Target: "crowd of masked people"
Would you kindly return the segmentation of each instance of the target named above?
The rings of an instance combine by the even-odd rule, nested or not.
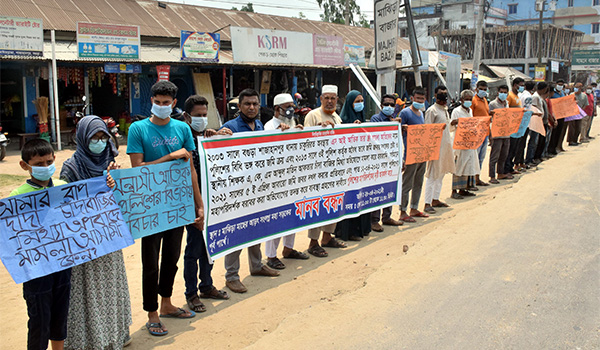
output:
[[[565,134],[570,147],[591,140],[589,129],[596,110],[598,91],[595,84],[585,87],[580,82],[570,86],[561,81],[536,83],[515,78],[510,86],[500,86],[494,99],[488,100],[488,87],[484,81],[478,81],[476,90],[465,90],[460,93],[460,105],[448,111],[448,90],[442,85],[435,88],[435,101],[426,109],[426,91],[417,86],[408,102],[391,95],[383,95],[380,102],[380,112],[371,116],[365,115],[365,102],[361,92],[353,90],[346,95],[340,113],[336,111],[338,100],[338,86],[326,85],[321,90],[319,107],[309,112],[301,125],[294,116],[294,98],[285,92],[274,97],[273,118],[263,125],[259,117],[260,103],[258,91],[243,89],[238,98],[239,113],[218,130],[208,129],[208,100],[195,94],[185,101],[182,121],[171,117],[176,104],[177,88],[172,82],[162,81],[153,85],[151,116],[132,124],[128,133],[127,151],[132,167],[161,163],[177,159],[191,160],[196,219],[193,224],[161,232],[141,239],[143,309],[147,312],[146,330],[154,337],[169,334],[164,319],[186,319],[208,310],[201,299],[229,300],[228,292],[215,287],[202,231],[204,224],[204,206],[200,192],[200,170],[197,136],[231,135],[235,133],[320,126],[328,129],[342,123],[401,122],[406,147],[406,129],[408,125],[440,123],[445,125],[438,160],[402,166],[402,196],[399,218],[393,219],[391,207],[308,230],[309,243],[306,252],[295,249],[295,234],[265,242],[267,260],[263,261],[260,244],[247,248],[250,275],[276,277],[285,266],[284,260],[328,257],[328,250],[348,247],[344,241],[359,241],[372,231],[381,232],[384,226],[400,226],[434,214],[437,209],[450,206],[439,199],[445,174],[452,174],[452,199],[474,196],[479,186],[488,186],[534,168],[538,164],[562,152]],[[26,282],[22,286],[29,316],[28,349],[46,349],[49,341],[54,349],[118,349],[130,344],[131,305],[122,250],[77,266]],[[31,175],[29,180],[10,194],[17,195],[103,175],[108,170],[107,185],[115,186],[109,172],[120,167],[114,162],[118,152],[102,119],[96,116],[86,116],[77,124],[77,150],[62,164],[59,179],[52,179],[56,169],[53,147],[46,141],[39,139],[28,141],[22,149],[21,167]],[[502,137],[486,139],[477,150],[452,150],[453,134],[460,118],[492,116],[497,108],[532,107],[543,120],[546,133],[542,135],[530,130],[520,138]],[[587,116],[575,119],[554,119],[548,100],[572,93]],[[239,277],[241,250],[224,257],[226,286],[232,292],[243,293],[248,290]],[[176,306],[172,300],[174,283],[185,230],[186,234],[183,263],[187,309]],[[481,173],[488,146],[491,146],[489,161],[489,183],[484,181]],[[425,177],[425,206],[421,212],[418,207]],[[282,240],[283,248],[278,252]]]

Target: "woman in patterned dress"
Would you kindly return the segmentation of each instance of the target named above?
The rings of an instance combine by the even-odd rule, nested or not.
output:
[[[130,342],[129,327],[132,323],[129,291],[122,251],[120,250],[72,268],[71,296],[68,319],[68,335],[65,341],[65,349],[91,350],[100,349],[104,350],[119,349]],[[103,171],[110,167],[115,169],[114,160],[118,153],[110,137],[109,131],[104,121],[96,116],[86,116],[78,122],[76,134],[77,148],[73,156],[63,164],[60,178],[68,182],[83,180],[103,175]]]

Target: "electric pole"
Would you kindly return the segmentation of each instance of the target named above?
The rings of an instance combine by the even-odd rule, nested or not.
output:
[[[485,0],[479,0],[479,7],[477,15],[476,24],[475,47],[473,55],[473,72],[471,82],[471,88],[474,89],[479,74],[479,70],[481,59],[482,48],[483,34],[483,30],[485,14]]]
[[[538,39],[538,66],[542,66],[542,43],[543,21],[543,16],[544,10],[545,0],[538,0],[539,6],[540,17],[539,18]]]
[[[349,6],[350,4],[350,0],[346,0],[345,3],[345,25],[349,25],[350,14],[350,10]]]

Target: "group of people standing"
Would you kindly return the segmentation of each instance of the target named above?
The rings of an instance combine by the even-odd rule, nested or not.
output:
[[[581,83],[574,84],[573,91],[578,105],[587,112],[587,118],[576,120],[555,120],[547,100],[564,96],[568,89],[564,82],[534,84],[517,78],[510,89],[504,85],[498,88],[498,97],[489,102],[487,84],[480,80],[475,91],[465,90],[460,93],[460,106],[448,113],[448,91],[443,85],[435,88],[435,102],[425,112],[426,92],[421,88],[414,89],[409,108],[392,95],[382,95],[379,113],[366,118],[364,97],[354,89],[347,94],[340,115],[336,113],[339,89],[334,85],[323,85],[319,98],[322,105],[306,115],[304,125],[298,124],[294,116],[294,98],[285,92],[274,98],[274,118],[263,125],[259,117],[260,102],[258,92],[251,89],[243,90],[238,97],[239,115],[216,130],[208,128],[208,100],[195,94],[185,101],[182,121],[170,118],[177,101],[177,88],[172,82],[162,81],[153,85],[151,117],[134,123],[129,129],[127,149],[132,167],[161,163],[177,159],[190,160],[196,217],[194,223],[185,227],[187,233],[183,262],[187,309],[175,306],[171,300],[184,232],[184,226],[141,238],[142,282],[143,306],[148,318],[146,328],[151,335],[163,336],[169,333],[163,318],[185,319],[207,310],[201,299],[229,299],[228,292],[214,287],[202,229],[204,225],[204,206],[200,192],[200,160],[198,154],[198,136],[230,135],[234,133],[309,127],[313,126],[330,127],[344,123],[381,122],[401,122],[406,147],[406,126],[420,124],[444,124],[439,160],[402,166],[402,196],[399,220],[392,218],[392,207],[308,230],[309,242],[306,253],[294,249],[295,234],[266,242],[267,264],[263,264],[260,244],[247,248],[250,273],[254,276],[277,277],[286,266],[277,256],[279,244],[283,239],[282,259],[309,259],[309,254],[321,258],[329,256],[326,249],[346,248],[344,241],[359,241],[372,231],[381,232],[384,225],[397,227],[436,212],[436,208],[449,207],[440,199],[444,175],[450,172],[453,176],[451,197],[457,199],[473,196],[478,186],[489,186],[480,177],[488,143],[487,138],[477,150],[452,150],[452,138],[459,119],[493,115],[496,108],[535,106],[547,130],[545,137],[530,130],[521,138],[499,137],[490,139],[489,182],[494,184],[530,168],[563,150],[562,141],[567,130],[569,146],[590,140],[589,129],[595,112],[594,85],[584,90]],[[117,251],[81,265],[24,284],[24,294],[30,315],[28,349],[46,349],[50,339],[55,349],[118,349],[130,343],[131,309],[127,278],[122,251]],[[21,166],[32,178],[11,195],[42,189],[65,183],[93,178],[120,167],[114,162],[118,152],[102,119],[95,116],[85,116],[77,126],[77,150],[63,165],[59,180],[51,180],[55,169],[53,148],[44,140],[32,140],[23,147]],[[241,250],[225,256],[225,285],[232,292],[243,293],[248,290],[239,277]],[[424,179],[426,177],[424,210],[418,209]],[[108,186],[115,183],[109,175]],[[44,319],[37,319],[41,311]]]

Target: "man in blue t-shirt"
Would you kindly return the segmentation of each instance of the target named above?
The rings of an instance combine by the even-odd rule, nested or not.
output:
[[[369,122],[400,122],[400,118],[393,116],[396,104],[396,98],[392,95],[386,94],[382,96],[381,103],[381,112],[372,116]],[[382,220],[382,225],[399,226],[403,224],[403,222],[391,218],[392,210],[392,206],[371,212],[371,229],[376,232],[383,232],[383,228],[379,223],[381,217]],[[384,214],[381,216],[381,211]]]
[[[178,159],[189,160],[191,151],[196,149],[190,128],[186,123],[169,118],[176,103],[177,86],[170,81],[160,81],[152,86],[152,106],[150,118],[133,123],[129,130],[127,152],[130,157],[132,167],[136,167],[166,162]],[[195,317],[195,312],[184,310],[173,305],[171,301],[174,280],[177,270],[177,263],[180,255],[183,227],[179,227],[142,238],[142,275],[143,309],[148,312],[148,321],[146,327],[151,335],[160,336],[166,335],[168,331],[159,318],[157,297],[161,294],[160,317],[185,318]],[[203,226],[204,210],[199,188],[197,176],[193,163],[190,162],[196,214],[195,224],[200,230]],[[159,270],[159,256],[161,261]]]
[[[424,175],[426,168],[426,162],[404,165],[403,166],[402,191],[400,220],[407,222],[417,222],[413,217],[428,217],[428,215],[417,210],[422,188]],[[402,110],[400,114],[403,135],[404,149],[404,162],[406,158],[407,136],[407,125],[413,125],[424,124],[424,117],[422,111],[425,107],[426,96],[425,90],[420,87],[416,87],[410,100],[413,101],[410,107]],[[409,202],[408,194],[411,192],[410,213],[407,212]]]
[[[238,117],[225,123],[221,129],[227,128],[234,133],[238,132],[259,131],[264,130],[264,126],[260,120],[259,115],[260,105],[258,92],[252,89],[245,89],[240,94],[238,98],[238,107],[240,112]],[[239,258],[241,251],[240,249],[225,256],[226,280],[226,286],[232,291],[236,293],[243,293],[248,290],[240,280],[239,272],[240,264]],[[248,247],[248,256],[251,275],[256,276],[266,276],[270,277],[279,276],[279,272],[272,269],[262,263],[262,257],[260,247],[260,243],[252,246]],[[281,131],[285,130],[290,127],[282,123]]]

